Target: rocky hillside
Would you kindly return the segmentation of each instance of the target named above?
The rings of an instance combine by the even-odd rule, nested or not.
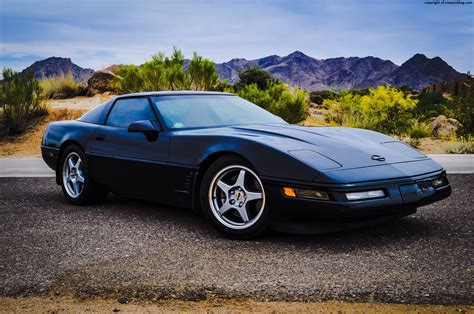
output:
[[[383,60],[372,56],[361,58],[357,57],[343,58],[316,59],[296,51],[284,57],[274,55],[255,60],[235,59],[216,65],[217,71],[221,78],[233,83],[238,79],[238,73],[252,66],[258,66],[268,71],[288,84],[302,88],[309,91],[326,89],[330,87],[345,88],[343,89],[373,87],[380,84],[407,85],[415,89],[419,89],[427,85],[442,81],[467,79],[467,76],[456,71],[439,57],[430,59],[421,54],[417,54],[400,66],[395,64],[389,60]]]
[[[86,69],[80,67],[72,62],[70,58],[52,57],[43,60],[37,61],[30,66],[23,70],[21,73],[25,73],[31,70],[33,71],[37,79],[46,78],[57,76],[71,72],[75,81],[78,82],[86,82],[94,74],[94,70],[86,68]]]
[[[417,90],[434,83],[445,81],[451,81],[464,80],[469,79],[467,75],[458,72],[443,60],[439,56],[431,59],[422,54],[417,54],[409,59],[391,74],[391,83],[394,85],[408,85]]]

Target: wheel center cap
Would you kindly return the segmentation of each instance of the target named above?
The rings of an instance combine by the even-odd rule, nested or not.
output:
[[[229,192],[229,198],[230,204],[235,206],[242,207],[244,204],[247,197],[247,196],[245,192],[242,188],[238,187],[237,188],[231,189]]]

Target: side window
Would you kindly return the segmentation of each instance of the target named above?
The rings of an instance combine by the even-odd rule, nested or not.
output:
[[[150,106],[147,98],[130,98],[128,99],[121,99],[117,100],[113,106],[111,111],[107,119],[106,125],[111,126],[117,127],[126,128],[133,122],[140,120],[149,120],[156,121],[156,118]]]

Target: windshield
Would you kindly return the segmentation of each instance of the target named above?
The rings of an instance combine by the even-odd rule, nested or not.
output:
[[[156,106],[168,127],[174,129],[204,127],[212,127],[230,125],[255,124],[286,124],[286,122],[280,118],[252,103],[239,97],[230,95],[180,95],[178,96],[158,96],[152,97],[153,102]]]

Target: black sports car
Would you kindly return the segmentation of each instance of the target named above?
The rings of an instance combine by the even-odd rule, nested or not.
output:
[[[235,238],[250,238],[261,234],[270,226],[277,230],[305,233],[317,233],[352,228],[405,216],[414,213],[417,207],[448,197],[452,190],[441,166],[423,154],[399,141],[379,133],[361,129],[338,127],[305,127],[286,123],[282,119],[243,99],[231,94],[208,92],[152,92],[124,95],[116,98],[90,111],[77,120],[51,123],[46,129],[41,146],[43,159],[56,173],[56,179],[69,203],[79,205],[100,201],[110,192],[194,209],[203,212],[210,222],[225,235]]]

